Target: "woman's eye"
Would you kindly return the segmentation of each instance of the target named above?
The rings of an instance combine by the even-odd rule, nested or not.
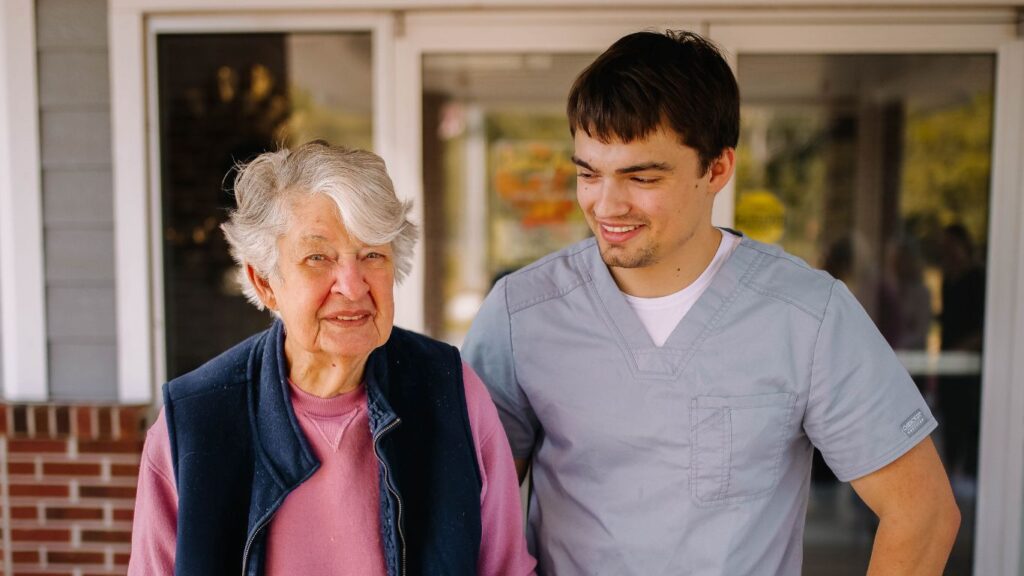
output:
[[[322,254],[313,254],[308,256],[307,255],[307,260],[310,261],[315,262],[319,262],[326,261],[326,256]]]
[[[365,258],[370,259],[381,259],[387,257],[383,254],[378,252],[371,252],[366,254]]]

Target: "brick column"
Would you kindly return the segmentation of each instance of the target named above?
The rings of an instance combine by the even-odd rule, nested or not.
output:
[[[2,543],[8,547],[12,575],[94,576],[125,575],[129,555],[134,499],[148,406],[0,405],[0,459],[5,472],[3,489],[8,497],[3,502],[5,524]]]

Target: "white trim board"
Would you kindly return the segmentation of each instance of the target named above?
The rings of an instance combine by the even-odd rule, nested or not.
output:
[[[624,4],[616,0],[293,0],[286,3],[281,0],[110,0],[110,8],[128,8],[141,11],[197,11],[208,12],[230,10],[280,10],[286,6],[289,10],[312,9],[426,10],[479,9],[549,9],[556,8],[579,9],[619,8]],[[641,0],[640,7],[661,9],[686,7],[704,9],[711,6],[741,10],[756,8],[771,10],[785,9],[821,11],[823,5],[834,11],[845,10],[880,9],[929,10],[940,9],[987,9],[993,7],[1013,8],[1020,5],[1018,0],[868,0],[824,2],[820,0],[743,0],[717,3],[706,0]]]
[[[145,403],[151,400],[154,350],[150,328],[152,320],[149,277],[147,181],[148,161],[146,153],[146,121],[144,19],[139,12],[110,7],[108,17],[111,91],[114,204],[115,216],[115,250],[118,380],[118,399],[125,403]]]
[[[1012,19],[1000,22],[962,24],[942,23],[892,23],[882,24],[818,23],[813,25],[784,23],[767,24],[721,23],[713,22],[709,30],[710,37],[733,54],[748,52],[800,54],[827,53],[831,54],[912,53],[995,53],[1002,42],[1015,37],[1016,25]]]
[[[1024,249],[1024,140],[1024,39],[1003,44],[998,53],[990,215],[989,265],[987,272],[985,351],[983,375],[977,530],[975,536],[975,574],[1024,574],[1021,546],[1024,517],[1024,416],[1024,357],[1020,353],[1024,345],[1024,269],[1020,257]],[[1016,263],[1008,266],[993,263]]]
[[[2,307],[3,361],[3,397],[13,401],[42,401],[48,397],[48,378],[41,175],[35,25],[35,2],[31,0],[5,0],[0,6],[0,303]]]

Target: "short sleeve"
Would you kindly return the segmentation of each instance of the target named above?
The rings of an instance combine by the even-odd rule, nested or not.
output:
[[[907,372],[863,308],[844,284],[837,280],[833,285],[814,349],[809,396],[803,425],[809,439],[822,453],[827,463],[840,480],[849,481],[870,474],[897,459],[933,431],[937,425],[925,401]]]
[[[538,420],[526,395],[519,385],[516,376],[514,351],[512,343],[511,324],[506,295],[507,286],[504,277],[494,287],[487,297],[472,324],[463,346],[462,353],[464,358],[485,383],[497,408],[500,419],[510,442],[513,455],[516,459],[529,459],[532,455],[539,428]]]

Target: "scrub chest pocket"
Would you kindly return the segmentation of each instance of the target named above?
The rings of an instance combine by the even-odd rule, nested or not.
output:
[[[691,444],[692,448],[690,473],[691,491],[696,502],[701,505],[727,504],[757,499],[771,493],[779,480],[780,462],[796,397],[795,393],[777,393],[741,396],[698,396],[691,400]]]

